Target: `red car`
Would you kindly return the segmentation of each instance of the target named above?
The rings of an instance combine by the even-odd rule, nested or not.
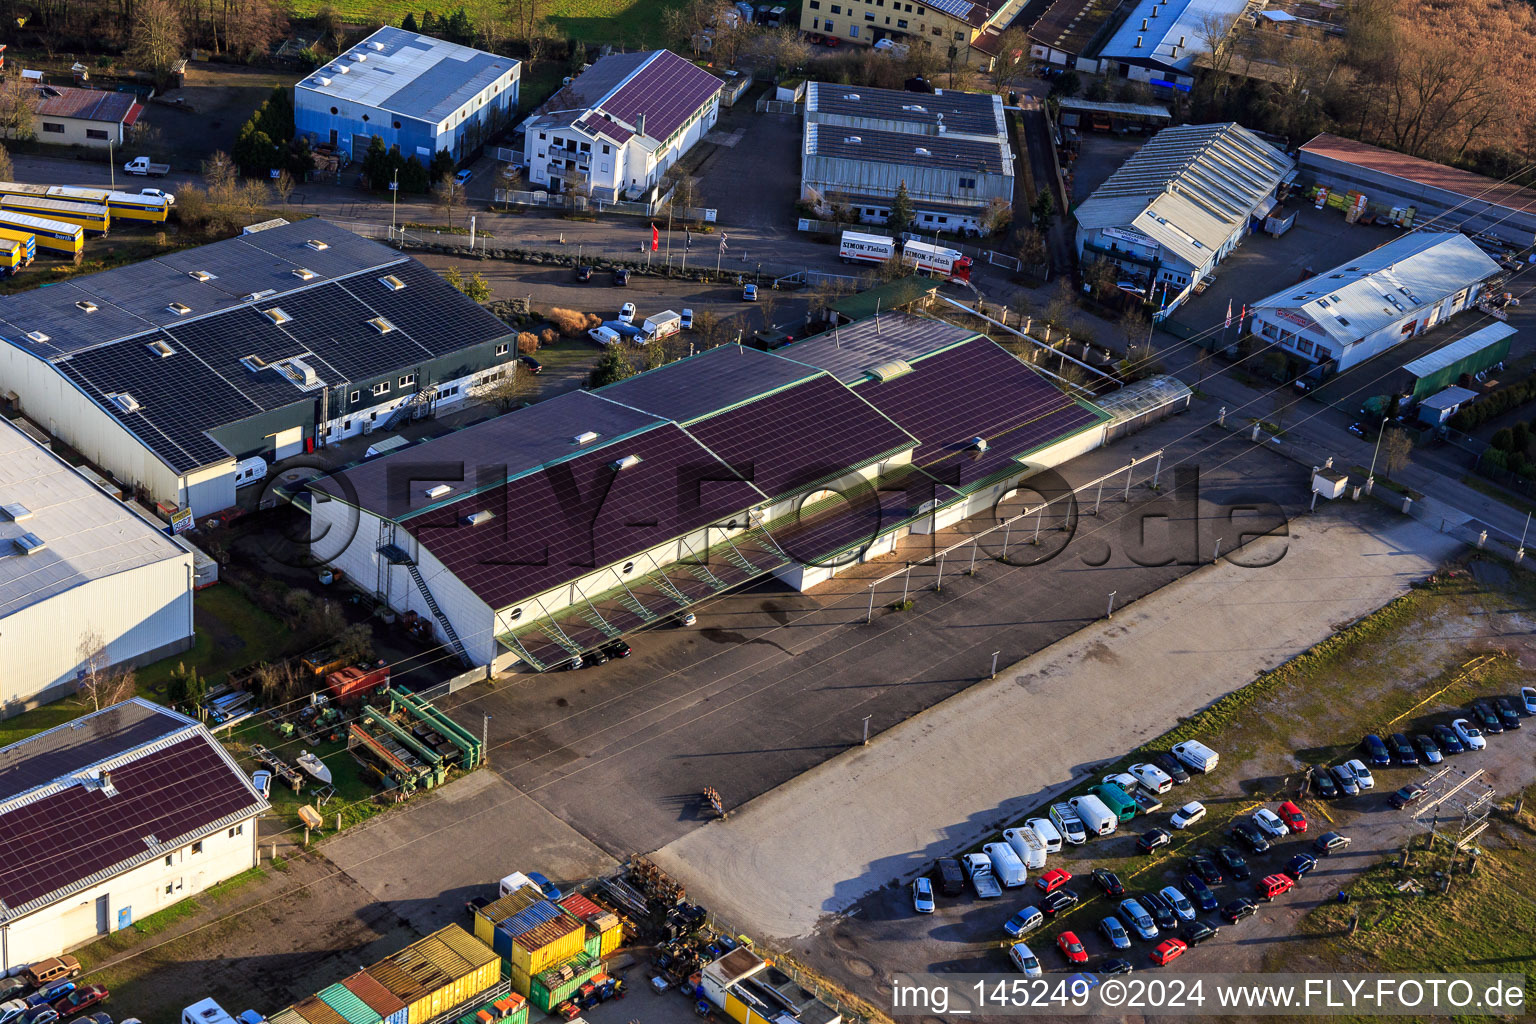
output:
[[[840,45],[840,41],[838,37],[829,35],[825,37],[823,41],[825,46],[829,48],[836,48]]]
[[[1295,880],[1284,874],[1274,874],[1258,880],[1255,884],[1255,888],[1258,895],[1267,901],[1272,901],[1287,892],[1295,886]]]
[[[1061,887],[1071,880],[1073,876],[1068,870],[1058,868],[1045,872],[1037,878],[1037,886],[1045,893],[1050,893]]]
[[[1180,956],[1189,949],[1186,943],[1180,939],[1172,938],[1162,942],[1151,952],[1150,957],[1154,963],[1160,966],[1164,966]]]
[[[62,1017],[68,1017],[87,1007],[94,1005],[108,998],[110,990],[100,985],[92,984],[77,988],[64,997],[51,1004],[53,1009]]]
[[[1080,964],[1088,962],[1088,955],[1084,946],[1073,931],[1065,931],[1057,939],[1058,947],[1064,956],[1073,964]]]
[[[1292,833],[1302,833],[1306,832],[1308,824],[1306,817],[1299,807],[1293,801],[1285,801],[1278,806],[1276,813]]]

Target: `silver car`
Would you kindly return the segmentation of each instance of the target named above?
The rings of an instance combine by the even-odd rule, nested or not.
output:
[[[1120,902],[1117,908],[1118,915],[1128,928],[1144,940],[1155,940],[1159,933],[1156,925],[1151,916],[1135,898],[1128,898]]]
[[[1330,770],[1344,795],[1351,796],[1359,795],[1360,790],[1357,779],[1346,763],[1333,766]]]
[[[1101,920],[1099,924],[1099,931],[1110,943],[1114,949],[1119,950],[1131,948],[1131,941],[1124,927],[1118,919],[1111,916]]]

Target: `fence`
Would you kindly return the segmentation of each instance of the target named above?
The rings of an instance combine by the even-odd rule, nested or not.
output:
[[[776,290],[785,284],[795,285],[816,286],[827,284],[846,284],[857,288],[863,283],[861,278],[852,275],[828,273],[809,270],[801,270],[774,279],[773,286]]]
[[[802,113],[804,105],[796,102],[782,101],[765,96],[758,99],[756,105],[756,111],[760,113],[791,114],[798,115]]]
[[[495,204],[539,207],[551,209],[566,209],[577,212],[609,213],[645,217],[654,217],[666,211],[670,193],[651,203],[603,200],[590,197],[540,191],[497,189],[493,192]],[[710,208],[687,208],[673,212],[678,217],[709,223],[716,222],[717,210]]]
[[[865,1010],[845,1002],[840,993],[828,989],[824,980],[801,967],[791,955],[741,931],[733,924],[706,908],[705,927],[715,935],[749,939],[755,952],[772,961],[772,965],[790,976],[795,983],[840,1014],[843,1020],[855,1024],[864,1024],[871,1018]]]

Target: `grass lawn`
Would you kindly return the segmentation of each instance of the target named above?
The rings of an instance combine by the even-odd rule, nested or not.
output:
[[[86,235],[82,261],[77,265],[51,254],[39,251],[35,262],[14,275],[0,279],[0,295],[26,291],[79,276],[142,261],[190,246],[191,242],[181,242],[173,231],[165,231],[165,225],[148,225],[141,227],[121,227],[114,225],[112,233],[105,237]],[[157,239],[164,237],[164,245]]]
[[[343,830],[380,812],[385,806],[372,801],[378,790],[363,774],[360,765],[346,750],[345,732],[341,732],[339,741],[312,745],[297,735],[284,736],[262,715],[238,725],[221,737],[242,766],[254,771],[260,765],[248,754],[251,744],[261,744],[293,764],[301,750],[308,750],[320,757],[331,771],[336,794],[320,807],[315,798],[316,781],[305,775],[306,784],[298,795],[274,777],[270,792],[271,815],[282,820],[285,826],[302,829],[297,809],[304,805],[314,805],[325,819],[323,835],[335,832],[336,816],[340,812]]]
[[[558,36],[592,43],[615,43],[634,48],[665,45],[661,13],[670,4],[662,0],[552,0],[540,8],[540,14],[550,20]],[[418,21],[427,8],[439,15],[462,6],[472,21],[479,21],[492,0],[469,0],[463,3],[428,4],[413,0],[294,0],[289,11],[293,17],[312,18],[321,7],[330,6],[349,24],[369,24],[380,18],[398,26],[407,12],[414,12]]]

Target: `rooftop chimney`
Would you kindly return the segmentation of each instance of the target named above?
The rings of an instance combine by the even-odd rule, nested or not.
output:
[[[643,112],[636,115],[636,135],[645,136],[645,115]]]

